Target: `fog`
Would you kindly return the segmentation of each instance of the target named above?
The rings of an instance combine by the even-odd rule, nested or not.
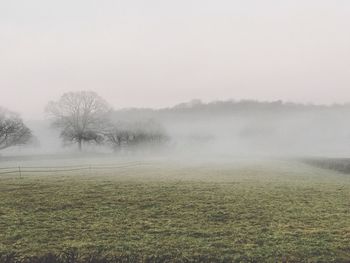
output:
[[[50,126],[50,119],[39,121],[26,122],[37,139],[36,143],[18,147],[14,147],[1,151],[2,156],[57,155],[70,157],[96,154],[116,158],[179,158],[185,160],[197,159],[226,160],[230,158],[274,157],[347,157],[350,153],[350,123],[346,120],[350,113],[350,105],[336,105],[330,106],[284,103],[280,101],[272,102],[244,101],[219,101],[205,104],[198,99],[172,107],[160,109],[126,109],[113,111],[111,118],[119,122],[140,123],[151,120],[160,125],[166,133],[168,140],[157,147],[151,147],[147,145],[141,145],[131,150],[124,148],[116,153],[106,141],[99,145],[91,144],[84,144],[83,153],[79,152],[76,144],[64,146],[57,130]]]
[[[230,156],[291,156],[295,157],[318,156],[345,156],[349,155],[350,125],[346,120],[350,113],[350,105],[317,106],[277,102],[235,101],[215,102],[206,104],[196,101],[192,101],[173,108],[153,111],[141,110],[130,110],[117,112],[120,118],[153,118],[164,124],[172,140],[174,149],[183,154],[190,153],[196,155]]]
[[[36,137],[36,142],[25,146],[9,148],[0,152],[2,156],[16,155],[79,154],[76,145],[63,147],[59,131],[51,128],[49,119],[44,110],[47,103],[70,91],[93,90],[106,99],[114,110],[112,119],[126,123],[153,120],[163,127],[169,140],[157,149],[139,146],[139,150],[114,152],[109,145],[84,145],[84,153],[124,155],[225,156],[348,156],[349,126],[347,120],[349,113],[350,87],[350,2],[343,0],[311,0],[307,1],[249,0],[241,1],[215,0],[144,1],[138,0],[126,1],[98,0],[54,1],[35,0],[31,1],[10,0],[0,2],[0,106],[19,113]]]

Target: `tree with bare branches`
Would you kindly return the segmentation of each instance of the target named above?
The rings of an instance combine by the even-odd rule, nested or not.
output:
[[[147,148],[151,148],[155,146],[159,146],[164,145],[164,143],[168,141],[168,137],[165,130],[160,124],[153,120],[144,120],[146,121],[131,122],[127,122],[123,121],[113,122],[109,125],[109,129],[105,132],[106,142],[107,144],[111,145],[114,151],[119,151],[124,148],[129,150],[144,146]]]
[[[82,145],[84,142],[89,143],[91,142],[96,143],[100,143],[103,139],[102,132],[107,122],[107,116],[111,109],[107,102],[96,93],[91,91],[80,91],[78,92],[69,92],[62,95],[62,96],[58,101],[49,103],[46,110],[53,118],[53,126],[61,130],[61,137],[65,143],[77,143],[80,151],[82,150]]]
[[[2,108],[0,108],[0,150],[10,147],[19,145],[23,145],[29,142],[33,138],[31,130],[25,125],[19,115]]]

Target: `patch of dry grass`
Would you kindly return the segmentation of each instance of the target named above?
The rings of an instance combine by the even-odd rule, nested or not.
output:
[[[292,262],[350,262],[350,177],[292,162],[241,164],[174,165],[159,164],[109,171],[101,171],[97,174],[79,172],[62,175],[49,174],[45,175],[30,174],[21,179],[6,177],[0,178],[0,252],[3,261],[22,261],[26,258],[37,262],[51,256],[59,262],[74,262],[85,261],[98,262],[123,260],[127,262],[147,261],[152,262],[175,261],[183,262],[200,261],[272,262],[286,260]]]

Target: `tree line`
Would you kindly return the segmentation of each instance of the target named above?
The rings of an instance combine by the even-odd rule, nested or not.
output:
[[[76,144],[78,149],[82,150],[85,144],[104,144],[116,151],[136,148],[141,145],[161,145],[168,141],[167,133],[161,125],[153,120],[158,120],[163,123],[178,121],[204,120],[210,123],[210,119],[224,116],[244,118],[250,118],[253,128],[246,128],[241,132],[245,136],[256,130],[261,135],[260,122],[255,123],[258,117],[262,119],[269,115],[268,120],[278,122],[288,116],[296,114],[298,118],[300,114],[327,114],[327,116],[335,116],[350,111],[350,104],[318,105],[293,103],[280,101],[264,102],[249,100],[234,101],[234,100],[204,103],[199,100],[195,100],[177,105],[171,108],[156,109],[133,109],[116,111],[102,98],[96,92],[87,91],[69,92],[62,95],[58,100],[48,103],[46,110],[52,121],[52,125],[60,131],[60,137],[65,145]],[[0,108],[0,150],[13,146],[27,144],[36,140],[33,133],[23,122],[19,115],[8,110]],[[274,115],[278,118],[270,118]],[[131,121],[135,118],[139,121]]]
[[[84,144],[103,144],[108,145],[116,151],[119,151],[126,148],[130,149],[144,145],[150,146],[164,144],[168,139],[165,131],[160,124],[152,120],[137,121],[137,122],[114,120],[112,107],[101,97],[97,93],[90,91],[80,91],[78,92],[70,92],[63,94],[59,100],[55,101],[49,102],[45,110],[48,114],[52,122],[52,126],[60,131],[60,137],[65,145],[77,144],[78,149],[81,151]],[[31,130],[24,124],[22,119],[16,114],[4,109],[0,109],[0,150],[13,146],[27,144],[33,141],[34,137]]]

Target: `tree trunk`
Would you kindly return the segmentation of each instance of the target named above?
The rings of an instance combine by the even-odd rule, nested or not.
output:
[[[82,150],[82,141],[80,138],[78,141],[78,148],[81,153]]]

